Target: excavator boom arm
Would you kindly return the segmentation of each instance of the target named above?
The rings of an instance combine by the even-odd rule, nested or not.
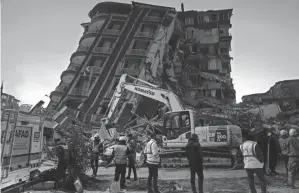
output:
[[[164,104],[168,107],[170,111],[179,111],[184,110],[184,108],[180,101],[179,97],[172,92],[164,89],[158,88],[158,86],[147,82],[143,80],[128,76],[128,75],[124,74],[120,79],[119,83],[117,86],[113,96],[108,106],[108,114],[106,119],[109,120],[114,112],[115,109],[117,105],[124,90],[128,90],[129,91],[163,103]],[[129,77],[135,80],[134,83],[130,83],[126,82],[126,77]],[[136,84],[137,81],[141,83]]]

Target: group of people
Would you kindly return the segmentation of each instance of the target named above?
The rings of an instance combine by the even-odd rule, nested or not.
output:
[[[240,147],[241,151],[243,155],[244,163],[244,167],[247,173],[248,178],[249,182],[249,186],[252,193],[256,193],[256,189],[254,183],[254,174],[256,174],[259,179],[262,193],[266,193],[266,182],[264,174],[269,175],[273,174],[277,175],[278,174],[275,169],[279,156],[281,156],[285,162],[286,169],[288,176],[286,181],[285,186],[295,189],[295,175],[298,169],[299,165],[299,138],[297,137],[297,133],[295,129],[290,129],[289,134],[289,138],[287,131],[283,130],[280,133],[280,139],[276,139],[274,130],[270,130],[267,135],[269,137],[263,138],[263,135],[258,135],[255,133],[248,133],[243,136],[245,141]],[[269,171],[266,170],[268,164]]]
[[[299,168],[299,138],[295,129],[290,129],[288,133],[285,129],[280,131],[280,137],[276,136],[275,130],[263,131],[258,133],[253,131],[243,134],[244,143],[240,147],[243,157],[244,165],[247,175],[251,192],[256,193],[256,189],[254,183],[254,173],[259,179],[262,193],[266,193],[266,184],[265,175],[278,174],[275,169],[280,156],[284,162],[287,174],[287,181],[284,185],[295,189],[295,175]],[[110,163],[113,159],[115,163],[115,172],[114,181],[120,181],[120,188],[125,189],[126,170],[127,166],[129,167],[127,179],[130,179],[132,170],[134,177],[133,181],[137,181],[136,162],[136,153],[138,149],[136,140],[130,135],[119,137],[114,147],[112,155],[109,161]],[[203,155],[201,146],[197,135],[193,133],[189,139],[188,143],[185,149],[190,169],[191,186],[193,193],[203,193],[203,182],[204,178],[203,167]],[[148,168],[148,193],[159,193],[158,186],[158,169],[161,162],[157,141],[157,137],[153,132],[144,149],[143,153],[145,157],[145,162]],[[95,137],[92,151],[91,162],[91,167],[93,171],[93,176],[97,176],[99,156],[103,153],[104,147],[99,137]],[[66,148],[65,144],[58,144],[57,152],[61,158],[60,160],[70,160]],[[57,164],[60,172],[57,175],[65,181],[65,172],[68,161],[61,161]],[[198,178],[198,188],[196,188],[195,181],[196,175]],[[58,181],[56,181],[55,186],[58,185]]]
[[[137,181],[137,175],[135,163],[136,161],[136,156],[137,144],[135,140],[134,139],[132,134],[128,134],[126,138],[125,136],[120,137],[116,140],[116,144],[114,146],[112,154],[109,160],[108,161],[108,165],[113,160],[114,160],[115,166],[115,173],[114,180],[118,182],[120,178],[120,188],[122,189],[126,188],[125,183],[125,182],[126,169],[128,165],[128,172],[127,179],[131,179],[131,173],[133,170],[134,177],[133,181]],[[103,142],[101,142],[100,138],[97,136],[95,136],[94,141],[92,152],[91,161],[91,167],[93,172],[93,176],[97,176],[99,157],[102,153],[103,155],[104,147]]]

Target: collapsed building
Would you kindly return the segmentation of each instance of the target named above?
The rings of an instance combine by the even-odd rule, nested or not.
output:
[[[61,126],[75,119],[85,126],[87,130],[98,129],[101,125],[101,120],[105,115],[111,98],[122,74],[127,74],[170,90],[177,94],[185,104],[197,109],[212,108],[217,105],[227,105],[235,102],[235,92],[230,75],[232,58],[229,54],[232,37],[229,31],[231,24],[232,9],[213,11],[185,11],[182,3],[182,9],[179,13],[173,8],[133,2],[129,4],[109,2],[103,2],[98,4],[89,12],[90,22],[80,24],[84,29],[83,35],[80,39],[78,49],[70,56],[70,63],[66,70],[61,73],[61,82],[50,95],[51,100],[46,110],[46,116],[53,117]],[[114,122],[121,126],[119,132],[123,130],[123,126],[137,115],[148,117],[153,117],[160,106],[159,102],[127,92],[117,109],[114,118]]]
[[[248,95],[243,96],[242,99],[243,103],[251,104],[255,104],[259,105],[264,104],[272,104],[274,103],[279,105],[282,111],[287,111],[292,110],[299,109],[299,79],[296,79],[292,80],[287,80],[276,82],[267,92]]]

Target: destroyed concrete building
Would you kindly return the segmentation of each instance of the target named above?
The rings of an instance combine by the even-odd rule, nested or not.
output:
[[[134,2],[128,4],[109,2],[103,2],[98,4],[89,12],[90,22],[81,24],[84,29],[83,35],[80,39],[78,49],[70,56],[70,63],[66,70],[61,73],[61,82],[50,95],[51,100],[47,108],[47,115],[51,116],[60,111],[56,116],[61,124],[74,118],[89,127],[99,128],[101,119],[107,110],[108,105],[118,83],[119,78],[124,73],[142,79],[173,91],[188,105],[198,108],[207,108],[213,105],[235,103],[235,92],[230,75],[231,67],[229,54],[232,37],[228,31],[231,26],[230,19],[232,15],[232,9],[226,10],[201,12],[193,11],[185,11],[182,4],[182,12],[177,12],[174,8],[151,5]],[[132,112],[144,116],[151,117],[157,110],[158,102],[131,93],[127,93],[116,111],[114,119],[120,125],[125,125],[134,116]]]
[[[264,104],[278,104],[280,107],[282,111],[287,111],[299,109],[299,79],[294,79],[296,80],[287,80],[276,82],[267,92],[263,93],[259,93],[248,95],[246,95],[242,97],[242,101],[243,103],[260,105]]]
[[[17,99],[13,96],[9,94],[1,92],[1,110],[4,109],[13,109],[18,110],[19,108],[19,106],[20,100]]]

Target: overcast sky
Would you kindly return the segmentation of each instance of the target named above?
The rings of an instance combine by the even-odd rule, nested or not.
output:
[[[34,104],[40,100],[49,101],[45,94],[49,95],[59,83],[61,74],[69,64],[71,54],[77,49],[79,41],[84,29],[79,24],[90,21],[88,13],[100,0],[2,0],[1,20],[2,25],[1,56],[1,78],[4,82],[4,92],[14,95],[24,103]],[[233,37],[232,42],[232,75],[237,93],[238,102],[242,96],[248,94],[267,91],[276,81],[299,78],[298,48],[299,44],[299,0],[211,0],[138,0],[142,2],[170,6],[180,10],[180,3],[184,2],[185,10],[204,10],[233,8],[232,27],[231,32]],[[131,2],[127,0],[120,0],[118,2]]]

